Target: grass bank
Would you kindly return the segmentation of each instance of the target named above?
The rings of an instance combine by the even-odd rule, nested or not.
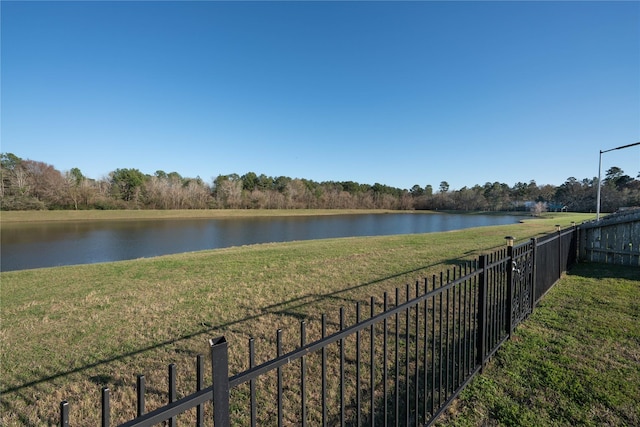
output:
[[[638,268],[609,266],[598,264],[580,264],[573,269],[542,301],[530,318],[518,328],[513,339],[503,346],[482,375],[475,378],[439,425],[445,426],[636,426],[640,425],[640,276]]]
[[[400,213],[405,212],[410,213],[411,211],[361,210],[302,209],[292,210],[258,210],[236,209],[210,209],[208,210],[101,210],[55,211],[8,211],[0,212],[0,221],[6,223],[44,221],[83,221],[106,220],[185,219],[208,219],[242,217],[304,216],[357,214],[378,213]]]
[[[166,366],[174,361],[179,367],[179,396],[193,392],[193,360],[197,354],[207,354],[207,338],[224,334],[230,344],[231,374],[246,368],[246,342],[250,336],[256,339],[257,364],[274,356],[273,343],[276,329],[282,328],[286,346],[296,346],[287,336],[297,336],[298,322],[303,318],[309,322],[309,342],[322,312],[336,316],[339,307],[374,296],[379,300],[383,292],[441,270],[504,243],[504,236],[512,235],[520,240],[552,231],[555,224],[567,225],[589,219],[592,215],[559,214],[508,226],[486,227],[443,233],[320,240],[257,245],[102,264],[50,268],[1,273],[1,290],[0,364],[2,371],[0,424],[7,426],[53,424],[57,422],[59,401],[66,399],[72,402],[72,424],[98,425],[100,386],[107,385],[114,390],[112,423],[120,422],[135,415],[135,375],[146,374],[150,392],[147,403],[148,411],[166,401],[160,390],[166,390]]]

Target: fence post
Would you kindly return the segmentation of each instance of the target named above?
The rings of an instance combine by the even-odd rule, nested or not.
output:
[[[572,234],[571,241],[570,245],[574,245],[570,253],[572,258],[571,260],[571,268],[572,266],[579,263],[579,255],[580,233],[580,229],[575,222],[572,222]]]
[[[213,397],[214,413],[214,427],[230,427],[229,410],[229,389],[228,366],[228,351],[226,339],[222,336],[210,340],[212,363]]]
[[[573,228],[573,236],[572,238],[575,242],[576,247],[575,248],[575,264],[579,263],[580,259],[580,250],[581,236],[580,227],[577,226],[575,222],[572,222]]]
[[[507,300],[506,313],[508,317],[507,320],[507,326],[508,336],[510,340],[513,329],[513,272],[515,266],[515,262],[513,256],[513,252],[514,238],[511,236],[506,236],[505,238],[507,242],[507,266],[506,270],[507,284]]]
[[[557,234],[558,242],[558,273],[557,280],[559,280],[562,275],[563,270],[562,263],[562,236],[561,225],[556,225]]]
[[[531,266],[532,270],[531,283],[532,281],[530,301],[531,305],[531,313],[533,313],[536,304],[537,292],[537,269],[536,265],[537,261],[536,262],[537,250],[537,238],[531,238],[532,253],[531,258]]]
[[[481,366],[481,373],[484,367],[485,357],[486,325],[486,300],[488,275],[486,270],[487,262],[487,255],[481,255],[479,258],[479,263],[478,267],[480,271],[478,295],[478,310],[477,329],[476,346],[477,350],[476,357],[476,364]]]

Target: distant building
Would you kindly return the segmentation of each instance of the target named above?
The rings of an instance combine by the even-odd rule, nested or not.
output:
[[[568,210],[567,206],[561,203],[555,202],[551,202],[547,204],[547,210],[553,212],[565,212]]]

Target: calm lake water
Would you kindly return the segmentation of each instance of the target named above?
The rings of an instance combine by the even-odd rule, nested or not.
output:
[[[518,222],[518,218],[514,216],[401,213],[397,214],[377,214],[292,217],[210,219],[56,222],[2,225],[0,271],[7,271],[45,267],[115,261],[210,249],[261,243],[344,237],[423,233],[454,230],[482,226],[512,224]]]

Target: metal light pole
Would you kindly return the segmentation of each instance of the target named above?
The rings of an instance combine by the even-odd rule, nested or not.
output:
[[[599,221],[600,217],[600,209],[601,177],[601,164],[602,154],[607,152],[626,148],[638,145],[640,145],[640,142],[634,143],[618,147],[607,150],[600,150],[599,159],[598,187],[597,190],[597,214],[596,221]]]

